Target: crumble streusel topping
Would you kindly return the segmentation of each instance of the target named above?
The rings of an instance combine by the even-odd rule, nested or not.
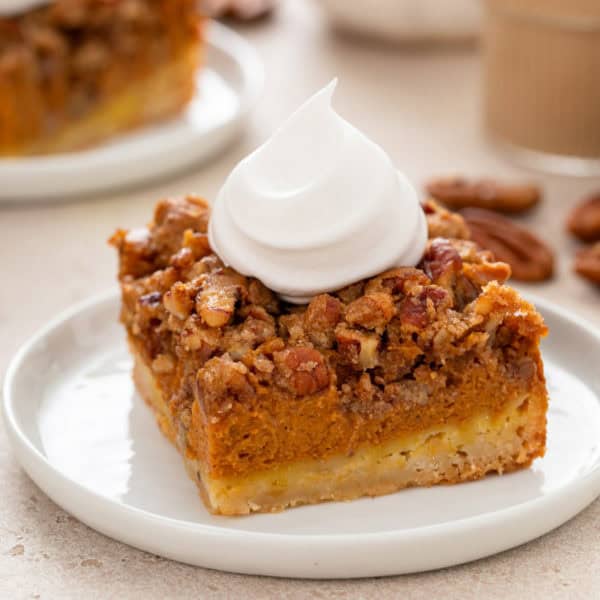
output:
[[[511,378],[528,377],[537,364],[516,351],[521,341],[545,333],[542,318],[509,288],[500,285],[510,276],[510,269],[468,240],[468,231],[461,217],[444,210],[429,200],[425,205],[431,235],[419,268],[396,268],[333,293],[316,296],[307,306],[293,306],[283,302],[257,280],[243,276],[223,265],[210,249],[207,239],[208,205],[200,198],[189,196],[182,200],[164,200],[157,205],[153,222],[148,229],[116,232],[110,242],[120,250],[120,277],[123,293],[122,319],[130,332],[140,339],[154,371],[186,382],[177,395],[184,409],[193,391],[209,415],[225,414],[233,401],[250,402],[259,387],[273,385],[298,397],[313,394],[334,385],[338,389],[342,406],[367,416],[384,414],[387,407],[408,398],[425,400],[432,386],[446,385],[446,378],[459,376],[461,357],[472,359],[473,352],[499,366],[498,353],[510,364]],[[449,358],[456,359],[452,374],[442,370]],[[511,351],[520,357],[516,362],[510,360]],[[177,363],[186,371],[175,373]],[[431,379],[438,369],[438,381]]]

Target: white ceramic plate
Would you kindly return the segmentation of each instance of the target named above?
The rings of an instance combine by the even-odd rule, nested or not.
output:
[[[10,366],[5,379],[3,407],[7,429],[17,457],[33,480],[58,504],[90,526],[114,538],[156,554],[192,564],[230,571],[278,576],[343,578],[397,574],[444,567],[479,558],[519,545],[557,527],[588,505],[600,492],[600,335],[588,324],[572,319],[546,302],[537,302],[553,332],[543,347],[551,398],[547,455],[529,470],[460,485],[408,490],[380,498],[296,508],[282,513],[233,518],[211,516],[204,508],[176,452],[160,434],[150,412],[133,390],[123,333],[117,319],[119,301],[115,292],[74,308],[56,319],[22,348]]]
[[[208,25],[206,64],[199,72],[197,93],[187,110],[179,118],[118,137],[103,145],[81,152],[37,157],[0,159],[0,201],[11,202],[33,200],[42,201],[60,199],[77,194],[88,194],[156,179],[208,159],[234,139],[262,88],[264,74],[262,64],[253,48],[237,34],[214,21]]]

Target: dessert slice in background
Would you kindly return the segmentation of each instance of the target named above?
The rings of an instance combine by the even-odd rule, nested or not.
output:
[[[11,3],[0,9],[0,156],[53,153],[74,150],[98,143],[116,134],[174,116],[183,110],[194,94],[202,42],[200,17],[194,0],[56,0],[52,2],[33,2]]]
[[[278,510],[302,504],[386,494],[407,487],[460,482],[526,467],[545,452],[547,395],[538,341],[547,332],[540,314],[511,288],[502,284],[510,270],[468,240],[449,237],[467,235],[462,219],[428,202],[426,210],[431,236],[418,267],[395,268],[332,293],[318,294],[308,305],[295,306],[282,301],[259,281],[228,268],[211,251],[206,233],[210,210],[201,199],[161,200],[148,229],[116,232],[111,241],[119,250],[123,303],[121,316],[135,363],[134,377],[138,391],[153,409],[163,432],[177,447],[210,512],[232,515]]]

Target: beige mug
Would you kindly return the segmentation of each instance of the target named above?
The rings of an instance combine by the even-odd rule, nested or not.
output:
[[[484,23],[484,117],[486,129],[494,141],[507,150],[519,161],[541,169],[577,175],[600,175],[600,0],[485,0],[486,8]]]

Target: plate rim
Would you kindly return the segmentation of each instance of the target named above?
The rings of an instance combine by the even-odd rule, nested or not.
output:
[[[118,303],[119,288],[112,288],[66,308],[40,328],[21,345],[9,363],[2,386],[2,415],[15,458],[33,481],[56,503],[65,508],[65,502],[46,490],[49,486],[39,479],[52,478],[64,485],[73,487],[81,494],[86,495],[108,512],[117,511],[121,517],[131,516],[156,525],[222,541],[234,538],[265,548],[274,543],[290,551],[299,551],[319,545],[328,550],[341,549],[352,539],[366,544],[384,547],[391,543],[403,543],[429,540],[461,534],[479,535],[482,529],[493,530],[504,525],[513,525],[517,522],[524,523],[542,508],[547,516],[548,506],[559,509],[554,516],[545,520],[546,525],[538,525],[536,534],[522,534],[520,541],[505,543],[470,558],[446,561],[429,568],[440,568],[488,556],[532,540],[556,528],[576,515],[600,495],[600,461],[596,461],[590,470],[542,496],[489,512],[445,522],[428,525],[374,532],[350,533],[284,533],[238,530],[223,526],[192,522],[154,513],[105,496],[87,487],[58,470],[35,445],[19,425],[14,408],[16,400],[12,391],[15,379],[30,354],[43,339],[75,316],[110,302]],[[525,294],[526,299],[532,302],[544,312],[552,313],[559,318],[588,332],[600,348],[600,329],[584,318],[570,314],[567,309],[532,294]],[[126,540],[126,535],[117,537],[106,528],[92,525],[93,528],[116,539],[147,551],[153,551],[133,541]],[[324,577],[317,572],[297,575],[298,569],[286,569],[282,576]],[[268,570],[231,568],[237,572],[280,575]],[[406,570],[386,570],[378,575],[421,571],[426,569]],[[73,512],[81,521],[90,522],[69,507],[66,511]],[[44,474],[43,478],[31,473],[41,468]],[[164,556],[186,562],[183,558],[164,553]],[[352,573],[344,577],[363,577],[367,575]],[[196,564],[212,566],[204,561]],[[299,571],[309,572],[308,567]],[[29,460],[23,458],[25,452]]]
[[[234,115],[206,132],[208,136],[222,130],[228,134],[227,140],[231,141],[232,132],[225,131],[242,123],[258,100],[264,88],[265,70],[263,62],[254,46],[234,30],[212,19],[206,24],[204,55],[213,49],[226,55],[238,65],[242,76],[236,97],[239,103]],[[97,168],[103,164],[95,153],[106,150],[106,142],[80,151],[36,156],[12,156],[0,158],[0,176],[5,175],[15,179],[31,176],[31,171],[35,169],[35,174],[48,177],[63,176],[90,168]],[[64,198],[76,198],[80,195],[87,195],[132,189],[153,180],[152,175],[142,178],[138,177],[128,181],[119,181],[112,184],[96,184],[58,193],[38,192],[28,188],[23,191],[7,192],[0,191],[0,204],[42,203],[43,204],[57,202]],[[134,156],[136,160],[148,160],[156,158],[154,154]],[[207,152],[205,159],[209,159],[225,142],[220,145],[214,144],[213,153]],[[162,174],[163,178],[176,169],[170,169]],[[145,127],[139,130],[143,136]],[[202,74],[202,66],[197,73]],[[200,157],[198,165],[204,161]]]

